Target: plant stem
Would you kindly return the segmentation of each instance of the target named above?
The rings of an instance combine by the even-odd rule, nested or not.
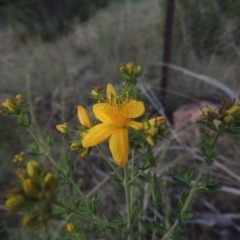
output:
[[[130,202],[131,216],[132,218],[133,210],[133,200],[134,186],[132,183],[130,186]],[[131,177],[130,181],[127,183],[129,186],[129,182],[131,182],[132,182],[132,180],[134,177],[134,163],[135,165],[134,160],[135,160],[134,151],[134,147],[132,150],[132,159],[131,157],[132,163],[131,173]]]
[[[127,165],[125,165],[124,168],[124,180],[123,184],[124,182],[125,193],[127,209],[127,228],[129,229],[130,233],[128,237],[128,240],[131,240],[132,238],[130,226],[131,226],[131,214],[130,197],[129,193],[128,176],[128,172]]]
[[[53,164],[57,169],[61,170],[54,159],[53,158],[48,152],[49,151],[46,151],[43,145],[37,138],[33,131],[29,126],[28,128],[27,128],[30,133],[36,142],[42,150],[44,154]]]
[[[122,182],[124,181],[123,178],[119,173],[117,169],[114,165],[109,159],[100,146],[98,144],[97,148],[100,153],[102,156],[107,162],[114,172]]]
[[[52,163],[58,170],[62,171],[60,167],[59,167],[57,163],[54,159],[49,153],[49,151],[47,151],[43,145],[37,138],[33,131],[29,126],[28,128],[27,128],[30,133],[43,152],[43,153]],[[86,197],[80,189],[79,187],[71,177],[70,180],[70,181],[75,189],[84,200],[87,201]]]
[[[117,228],[118,228],[117,226],[111,223],[107,222],[104,220],[96,218],[90,217],[92,216],[88,216],[75,210],[68,207],[57,201],[55,201],[52,203],[59,207],[63,208],[69,212],[70,213],[74,214],[84,220],[86,220],[90,222],[94,222],[98,223],[98,224],[106,227]]]
[[[157,219],[157,207],[155,206],[156,198],[154,187],[155,183],[153,181],[151,184],[152,197],[154,206],[154,217],[153,221],[155,222]],[[156,229],[155,227],[152,233],[152,240],[154,240],[156,236]]]
[[[197,177],[195,182],[191,189],[189,194],[183,207],[180,213],[181,214],[182,214],[188,210],[189,206],[190,206],[195,193],[198,186],[198,184],[207,166],[208,166],[206,162],[203,162],[203,163]],[[162,240],[167,240],[171,235],[174,231],[175,229],[178,225],[178,219],[177,219],[172,226],[168,231],[161,239]],[[213,140],[212,147],[213,148],[214,148],[219,137],[221,133],[221,129],[220,131],[219,128]]]

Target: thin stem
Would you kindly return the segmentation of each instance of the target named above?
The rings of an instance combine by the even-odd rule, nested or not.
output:
[[[42,143],[38,140],[36,136],[30,127],[27,128],[30,133],[36,142],[40,147],[42,150],[44,154],[54,165],[57,169],[61,170],[59,166],[58,166],[56,162],[53,158],[49,153],[50,152],[46,151]]]
[[[88,216],[75,210],[68,207],[57,201],[55,201],[52,203],[59,207],[63,208],[68,211],[68,212],[73,214],[79,217],[84,220],[86,220],[90,222],[95,222],[103,226],[108,227],[114,228],[118,228],[117,226],[111,223],[105,221],[101,219],[96,218],[96,217],[94,218],[90,216]]]
[[[151,187],[152,195],[154,206],[154,221],[158,220],[157,219],[157,209],[155,205],[156,199],[156,198],[154,187],[154,183],[155,185],[154,181],[152,184],[151,182]],[[154,240],[156,236],[156,229],[155,227],[152,233],[152,240]]]
[[[58,170],[62,171],[60,167],[59,167],[57,163],[54,159],[50,154],[49,151],[44,148],[43,144],[39,141],[34,133],[30,127],[28,127],[28,129],[30,133],[36,142],[42,150],[44,154],[52,163]],[[75,189],[84,200],[87,201],[86,197],[83,193],[79,188],[79,187],[71,177],[70,180],[70,181]]]
[[[112,163],[102,149],[98,144],[97,148],[100,153],[102,156],[107,162],[112,169],[118,177],[122,182],[124,181],[123,178],[119,173],[116,167]]]
[[[73,236],[78,240],[82,240],[82,238],[80,237],[78,233],[73,233]]]
[[[131,227],[131,214],[130,197],[129,193],[128,176],[128,172],[127,165],[125,165],[124,168],[124,184],[125,194],[127,209],[127,228],[129,229],[130,233],[128,237],[128,240],[131,240],[132,239],[130,225]]]
[[[133,200],[134,186],[132,183],[130,186],[130,205],[131,213],[130,211],[131,215],[131,219],[132,218],[133,210]],[[132,182],[132,180],[134,177],[134,163],[135,165],[134,160],[135,160],[134,151],[134,147],[132,150],[132,159],[131,157],[132,163],[131,173],[131,177],[130,181],[127,183],[129,186],[129,182],[131,182]]]
[[[70,181],[75,189],[84,200],[87,201],[87,199],[83,192],[81,191],[79,187],[73,179],[71,177]]]
[[[203,163],[199,172],[196,180],[190,191],[190,192],[182,209],[180,213],[182,214],[187,211],[189,207],[191,204],[193,198],[198,186],[200,180],[207,166],[208,166],[206,162],[203,162]],[[171,235],[174,231],[175,229],[178,225],[178,218],[174,223],[173,225],[168,231],[161,239],[162,240],[167,240]],[[215,136],[213,141],[212,146],[214,148],[217,141],[221,133],[221,130],[218,129],[218,131]]]

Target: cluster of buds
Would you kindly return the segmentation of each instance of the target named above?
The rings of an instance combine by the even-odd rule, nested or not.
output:
[[[221,101],[221,104],[219,108],[215,111],[208,107],[204,109],[203,110],[203,116],[209,121],[219,120],[221,123],[228,126],[233,124],[237,126],[240,126],[240,106],[235,100],[231,101],[225,98],[224,97]]]
[[[160,117],[154,118],[146,122],[144,122],[143,127],[147,135],[146,136],[146,141],[153,147],[156,145],[157,137],[164,137],[167,135],[168,131],[168,129],[166,125],[166,118],[162,116]]]
[[[121,64],[118,69],[119,71],[122,75],[124,79],[128,82],[132,82],[134,85],[136,82],[137,77],[139,77],[142,73],[142,67],[140,65],[136,66],[135,67],[133,63],[129,63],[125,64]]]
[[[17,94],[13,99],[8,99],[3,102],[0,107],[0,113],[7,115],[19,115],[21,112],[21,110],[24,100],[21,94]]]
[[[100,101],[103,101],[104,99],[104,93],[103,95],[104,91],[104,88],[98,85],[98,86],[95,87],[91,90],[90,95],[93,99]]]
[[[18,164],[20,164],[24,162],[25,158],[25,153],[24,152],[20,152],[20,153],[15,155],[13,159],[13,163]]]
[[[55,198],[55,189],[57,185],[57,180],[53,173],[46,168],[45,168],[35,161],[29,161],[26,168],[18,168],[16,172],[16,179],[14,187],[7,192],[6,197],[5,205],[10,211],[15,212],[28,212],[28,214],[24,217],[22,222],[24,227],[30,227],[39,225],[45,222],[51,218],[52,210],[52,203]]]
[[[93,125],[92,120],[89,114],[85,108],[81,105],[79,105],[77,109],[78,118],[80,123],[82,127],[82,130],[80,134],[81,138],[85,135],[88,130],[89,129],[94,126]],[[82,145],[82,141],[79,139],[75,139],[77,140],[73,140],[70,145],[70,150],[75,151],[79,151],[81,157],[85,157],[89,155],[91,150],[91,148],[84,148]],[[62,123],[64,124],[60,124],[56,125],[56,129],[63,134],[67,134],[72,132],[70,125],[66,123]]]
[[[31,116],[29,110],[28,112],[26,105],[24,108],[24,99],[21,94],[17,94],[16,96],[11,99],[8,99],[3,102],[0,106],[0,114],[12,116],[17,118],[17,122],[20,126],[25,127],[29,127],[31,124]]]

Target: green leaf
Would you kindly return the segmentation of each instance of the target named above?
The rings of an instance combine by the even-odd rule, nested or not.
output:
[[[179,228],[182,230],[180,231],[185,231],[186,225],[185,221],[181,218],[179,218],[178,220]]]
[[[180,216],[182,215],[178,212],[173,210],[172,209],[171,214],[177,217],[178,218],[182,217]]]
[[[178,234],[175,235],[175,233],[172,237],[172,240],[186,240],[186,239]]]
[[[240,134],[240,127],[238,126],[232,126],[230,127],[229,127],[223,130],[223,132],[234,135],[236,134]]]
[[[43,156],[44,154],[40,152],[39,147],[37,144],[33,143],[31,144],[29,144],[27,150],[27,154],[33,156],[37,157],[39,156]]]
[[[208,172],[203,182],[200,186],[198,186],[197,190],[198,192],[202,192],[209,193],[214,192],[220,189],[221,189],[221,185],[217,182],[211,180],[210,177],[209,173]]]
[[[172,177],[172,180],[178,184],[185,187],[190,188],[191,188],[191,184],[190,186],[189,183],[184,179],[177,177]]]
[[[56,136],[53,136],[49,135],[48,137],[47,135],[46,142],[48,147],[52,147],[54,143],[55,137]]]
[[[208,121],[200,120],[195,123],[205,126],[210,129],[214,131],[217,131],[217,129],[215,125],[212,121]]]
[[[195,214],[191,213],[183,213],[182,215],[182,219],[187,220],[193,219],[195,216]]]
[[[111,175],[109,176],[117,182],[122,182],[122,180],[117,176],[119,175],[113,174],[109,174]]]
[[[179,200],[179,209],[182,210],[183,206],[184,206],[186,201],[188,197],[188,193],[187,192],[183,192],[181,195],[180,199]]]

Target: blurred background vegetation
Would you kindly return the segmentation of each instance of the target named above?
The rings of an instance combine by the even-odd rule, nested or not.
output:
[[[160,93],[160,81],[162,76],[164,32],[167,0],[51,0],[0,0],[0,102],[18,93],[22,93],[30,104],[30,109],[33,115],[33,122],[41,139],[48,134],[56,134],[55,125],[60,122],[69,122],[77,127],[76,110],[77,103],[90,108],[92,102],[87,95],[93,86],[104,85],[109,82],[119,85],[121,78],[117,70],[117,64],[130,61],[143,66],[145,74],[141,77],[139,87],[146,99],[149,113],[155,116],[161,112]],[[172,31],[171,60],[165,109],[175,130],[174,124],[180,120],[174,119],[175,113],[183,104],[200,104],[204,100],[211,104],[217,103],[222,96],[229,95],[229,91],[233,93],[231,97],[238,96],[240,77],[240,1],[224,0],[175,0],[174,22]],[[224,186],[224,190],[209,196],[205,195],[198,197],[194,209],[197,213],[197,219],[189,223],[189,227],[185,238],[206,240],[223,239],[240,239],[239,194],[240,178],[239,139],[226,136],[219,143],[222,153],[221,159],[210,170],[214,177]],[[157,149],[159,159],[156,168],[156,173],[166,172],[166,180],[169,184],[169,195],[173,196],[172,208],[176,208],[176,201],[182,189],[178,189],[169,181],[167,177],[182,171],[187,167],[197,167],[200,161],[193,153],[198,145],[192,145],[192,138],[198,140],[198,134],[191,129],[197,126],[186,121],[191,116],[183,114],[183,129],[176,131],[180,142],[172,138]],[[13,121],[0,115],[0,157],[1,161],[0,176],[1,192],[3,193],[14,171],[12,161],[13,156],[26,148],[26,142],[30,139],[21,129],[17,129]],[[82,186],[87,193],[98,183],[107,177],[108,170],[99,156],[95,154],[89,159],[85,160],[75,155],[76,177],[88,182]],[[1,233],[5,238],[14,239],[38,239],[33,233],[25,233],[21,230],[18,219],[7,214],[4,210],[2,199],[1,216]],[[110,179],[98,192],[102,199],[101,211],[111,217],[123,204],[122,198],[118,196],[114,189],[115,183]],[[54,151],[55,156],[61,156],[60,148],[69,144],[63,139],[56,144]],[[64,239],[64,225],[57,231],[63,235],[50,235],[50,239]],[[149,205],[149,218],[151,221],[152,211]],[[181,153],[172,150],[179,148]]]

